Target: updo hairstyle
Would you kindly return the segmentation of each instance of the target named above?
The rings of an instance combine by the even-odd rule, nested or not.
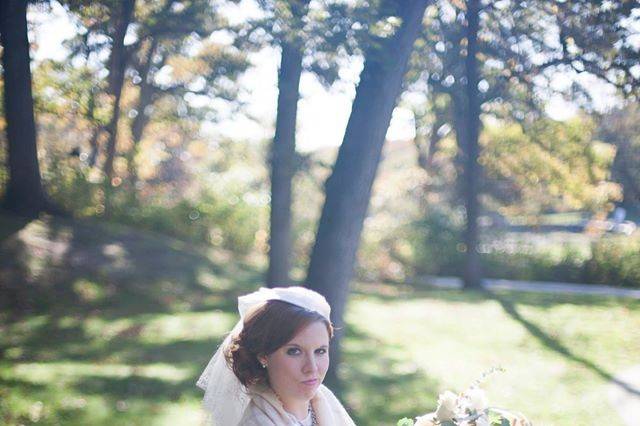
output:
[[[268,300],[247,313],[241,333],[234,337],[224,353],[227,362],[240,382],[246,387],[257,384],[268,384],[267,370],[259,363],[258,356],[266,356],[271,354],[291,340],[298,332],[313,322],[320,321],[325,324],[330,338],[333,338],[333,326],[328,320],[318,313],[290,303],[279,300]]]

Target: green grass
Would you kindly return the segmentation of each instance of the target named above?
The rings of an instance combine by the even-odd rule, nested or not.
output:
[[[198,424],[201,393],[193,384],[213,350],[236,319],[235,297],[259,286],[261,274],[255,262],[233,258],[227,253],[207,250],[164,237],[96,223],[46,219],[28,223],[0,216],[0,389],[0,424],[128,425]],[[516,293],[469,293],[410,288],[402,285],[356,285],[348,306],[344,359],[340,369],[344,382],[344,400],[351,409],[358,425],[394,425],[397,419],[434,410],[437,394],[446,389],[461,390],[491,366],[502,366],[507,371],[490,376],[485,385],[492,403],[525,412],[537,425],[621,425],[607,399],[607,387],[612,375],[638,362],[640,350],[640,302],[598,297],[577,297]]]

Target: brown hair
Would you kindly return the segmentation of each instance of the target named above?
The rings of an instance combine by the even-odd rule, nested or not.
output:
[[[258,357],[271,354],[291,340],[302,329],[313,322],[320,321],[326,325],[330,338],[333,338],[333,326],[328,320],[318,313],[290,303],[278,300],[268,300],[248,313],[244,320],[243,329],[238,336],[233,337],[229,346],[224,353],[227,362],[240,382],[245,386],[261,383],[269,384],[266,370],[260,364]]]

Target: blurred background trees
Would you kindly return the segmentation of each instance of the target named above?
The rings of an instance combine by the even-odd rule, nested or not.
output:
[[[314,224],[320,217],[322,186],[333,160],[329,147],[316,153],[297,153],[295,139],[300,79],[306,73],[328,88],[341,80],[350,62],[365,59],[368,52],[397,29],[395,3],[329,2],[256,2],[257,14],[229,23],[229,10],[242,10],[235,2],[188,1],[36,3],[32,12],[45,16],[53,7],[63,7],[75,34],[60,47],[61,59],[46,57],[32,62],[34,105],[40,135],[39,166],[45,188],[57,204],[77,216],[108,216],[111,220],[158,226],[164,221],[152,219],[151,205],[167,212],[182,202],[194,209],[183,218],[184,225],[160,230],[180,236],[207,216],[197,206],[202,199],[218,199],[223,207],[228,190],[234,194],[230,200],[252,210],[260,228],[246,252],[272,250],[267,282],[287,281],[292,266],[294,277],[300,277],[312,249]],[[500,1],[476,4],[478,24],[469,23],[466,2],[441,0],[428,5],[401,93],[400,107],[412,111],[416,151],[398,141],[384,157],[383,174],[396,175],[395,169],[410,166],[412,191],[405,201],[388,199],[378,208],[374,189],[371,222],[393,205],[408,205],[402,227],[447,210],[452,221],[461,211],[465,230],[457,248],[470,257],[482,243],[480,229],[490,220],[506,223],[524,220],[540,224],[549,213],[575,212],[581,216],[604,218],[617,202],[633,215],[637,208],[633,106],[637,85],[634,3]],[[274,100],[275,136],[272,142],[224,141],[206,129],[245,111],[248,95],[241,81],[255,53],[276,47],[281,53],[278,100]],[[593,76],[612,85],[629,105],[609,112],[598,110],[589,90],[578,80],[560,89],[553,87],[554,76],[569,72]],[[248,184],[215,182],[235,166],[220,157],[226,149],[248,153],[257,161],[244,179]],[[583,109],[570,121],[555,121],[544,112],[554,90]],[[214,225],[219,230],[200,233],[200,242],[221,241],[215,235],[237,231]],[[6,198],[12,194],[10,182],[35,180],[9,180],[8,167],[1,174]],[[473,38],[477,36],[477,54],[467,55]],[[405,249],[391,255],[401,261],[409,240],[404,240]],[[5,164],[10,164],[8,151],[2,151]],[[301,171],[297,189],[294,172]],[[37,31],[31,49],[37,49]],[[376,267],[368,274],[379,275]]]

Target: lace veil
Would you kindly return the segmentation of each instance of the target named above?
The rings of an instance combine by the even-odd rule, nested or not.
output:
[[[318,293],[303,287],[278,287],[276,288],[261,288],[257,291],[238,298],[238,308],[240,315],[240,319],[219,347],[211,359],[197,382],[197,386],[204,390],[203,406],[206,416],[206,424],[214,426],[226,426],[237,425],[250,402],[250,398],[245,388],[239,381],[227,363],[223,352],[229,345],[232,339],[242,331],[245,316],[252,308],[270,300],[280,300],[317,312],[330,321],[330,307],[325,298]]]

